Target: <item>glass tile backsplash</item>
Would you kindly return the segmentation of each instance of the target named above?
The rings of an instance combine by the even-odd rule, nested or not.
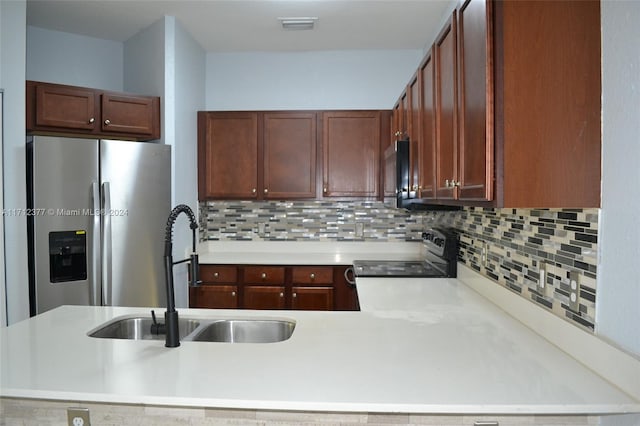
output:
[[[269,201],[200,202],[201,240],[252,241],[420,241],[424,227],[436,225],[455,228],[460,234],[460,248],[459,259],[471,268],[544,308],[587,330],[593,331],[595,319],[598,227],[598,209],[491,209],[470,207],[463,210],[450,212],[410,212],[387,208],[380,202]],[[581,287],[577,303],[570,304],[570,274],[576,275]],[[538,286],[541,262],[545,263],[547,288],[543,290]]]

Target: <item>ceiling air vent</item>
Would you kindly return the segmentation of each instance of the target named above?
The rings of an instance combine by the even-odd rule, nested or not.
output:
[[[315,24],[318,19],[317,17],[281,17],[277,18],[280,22],[284,30],[312,30]]]

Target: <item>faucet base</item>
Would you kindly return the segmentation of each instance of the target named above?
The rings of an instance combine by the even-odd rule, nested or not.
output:
[[[166,333],[165,346],[172,348],[180,346],[179,325],[178,318],[178,312],[176,311],[171,312],[167,311],[165,314],[165,321]]]

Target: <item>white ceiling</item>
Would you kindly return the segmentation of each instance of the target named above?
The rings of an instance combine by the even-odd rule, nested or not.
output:
[[[122,42],[166,15],[175,17],[191,34],[207,52],[331,50],[342,49],[423,49],[437,31],[452,0],[240,0],[27,0],[27,25]],[[319,17],[313,31],[288,31],[282,29],[277,17]]]

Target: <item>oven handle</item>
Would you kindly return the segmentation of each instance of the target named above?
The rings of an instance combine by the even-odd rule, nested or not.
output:
[[[344,277],[346,281],[350,286],[355,287],[356,283],[355,278],[355,274],[353,268],[354,267],[349,267],[345,269],[344,273]],[[349,271],[351,274],[352,279],[349,276]]]

